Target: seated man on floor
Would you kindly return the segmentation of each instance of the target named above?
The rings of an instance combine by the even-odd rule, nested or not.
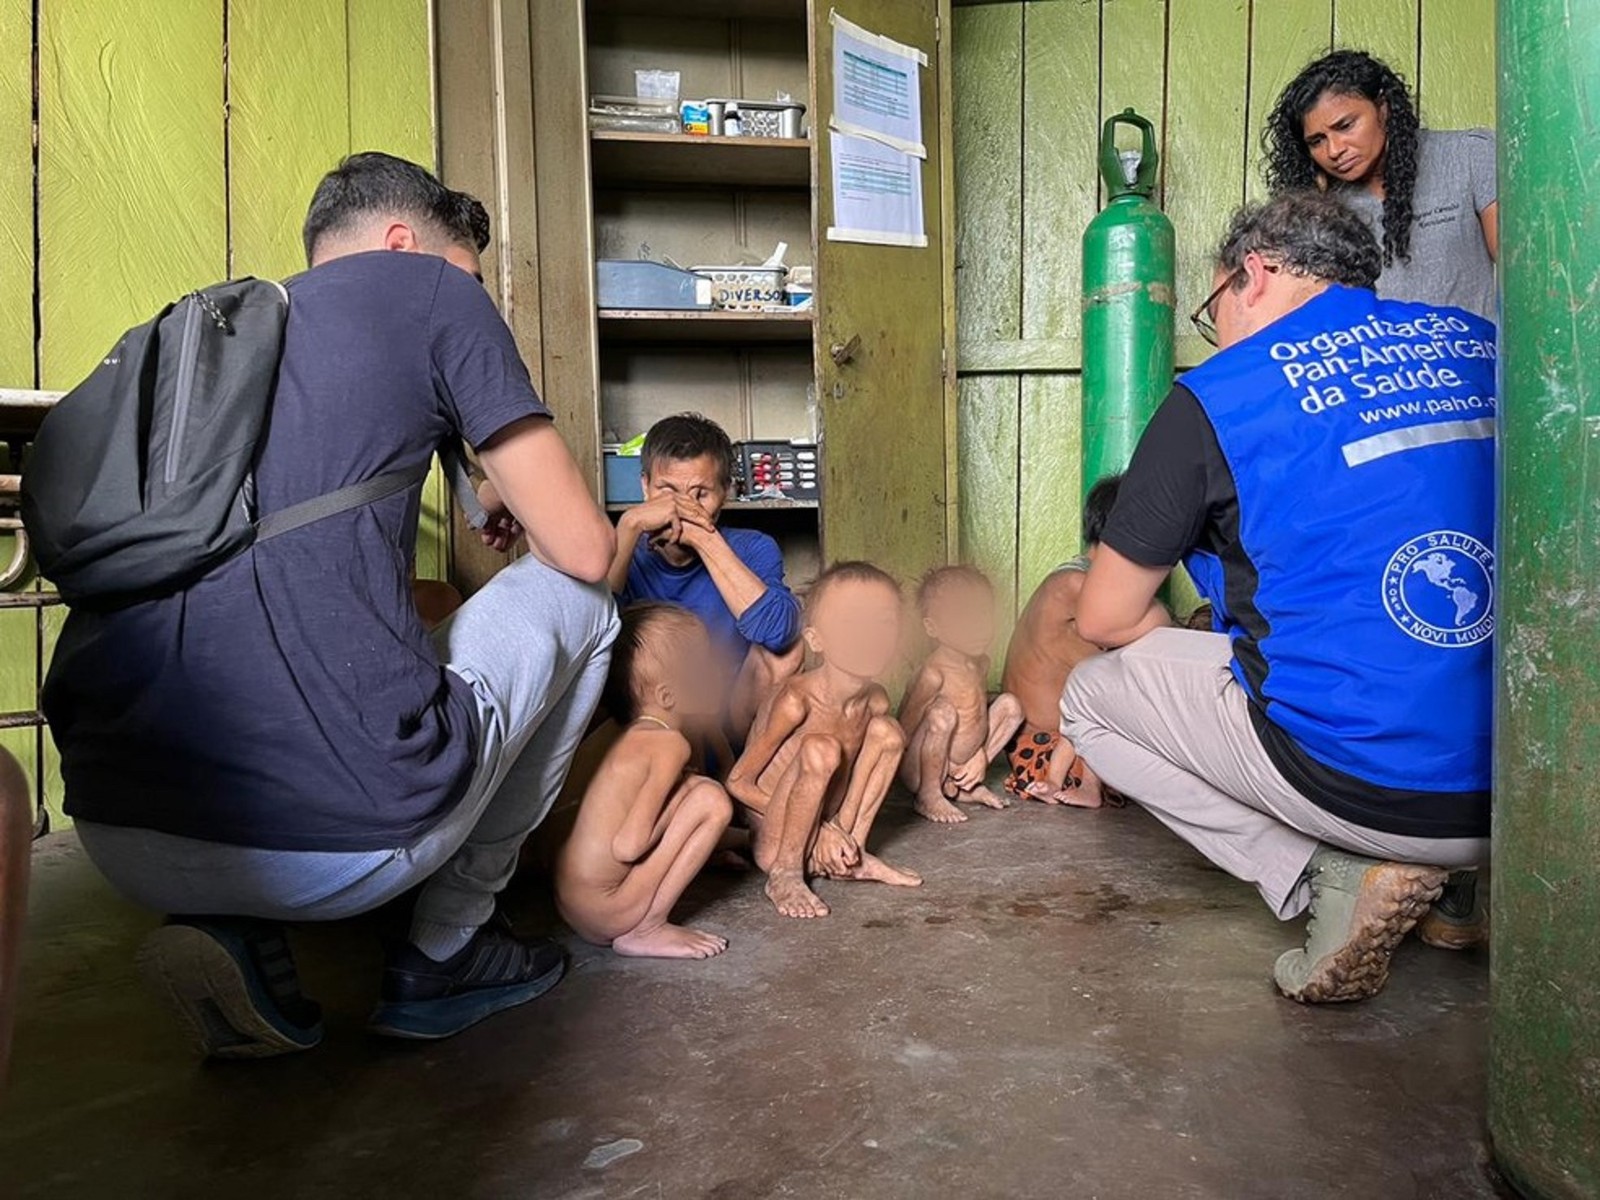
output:
[[[730,438],[718,424],[698,414],[685,413],[661,419],[647,432],[640,459],[645,502],[624,512],[618,524],[618,545],[608,578],[623,607],[648,600],[675,604],[692,612],[706,624],[733,680],[728,724],[731,737],[742,742],[762,702],[801,667],[800,604],[786,584],[781,549],[769,535],[747,529],[719,528],[718,519],[733,487],[734,453]]]
[[[181,592],[107,611],[71,609],[44,688],[43,706],[61,753],[67,808],[89,857],[122,893],[173,918],[148,939],[140,959],[159,991],[176,1005],[205,1054],[239,1059],[307,1049],[323,1036],[319,1008],[301,994],[280,922],[330,920],[368,911],[417,888],[409,937],[389,950],[373,1031],[409,1039],[441,1038],[545,991],[561,978],[565,957],[549,940],[516,937],[494,913],[523,841],[549,810],[601,693],[618,618],[604,581],[615,535],[531,383],[510,331],[482,285],[478,256],[490,237],[485,208],[410,162],[371,152],[348,157],[318,184],[303,231],[310,269],[287,283],[290,301],[271,414],[253,475],[259,510],[268,516],[350,484],[423,465],[445,444],[470,443],[488,479],[480,490],[491,542],[525,532],[530,553],[499,573],[428,637],[407,579],[417,533],[417,488],[305,524],[242,551]]]
[[[1279,957],[1273,974],[1282,993],[1301,1002],[1359,1000],[1382,989],[1393,949],[1440,894],[1448,868],[1472,868],[1487,860],[1493,599],[1495,327],[1460,309],[1377,299],[1371,290],[1384,262],[1371,230],[1337,200],[1308,191],[1239,210],[1216,256],[1215,290],[1193,319],[1222,351],[1182,377],[1143,433],[1079,599],[1079,633],[1117,651],[1082,663],[1061,697],[1062,730],[1098,776],[1149,810],[1223,869],[1255,885],[1280,919],[1311,911],[1307,945]],[[1138,629],[1167,573],[1182,560],[1226,633]]]

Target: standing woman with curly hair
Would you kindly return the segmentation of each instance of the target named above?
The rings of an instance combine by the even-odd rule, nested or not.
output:
[[[1382,297],[1457,306],[1496,321],[1494,266],[1499,251],[1494,134],[1487,130],[1435,131],[1421,128],[1407,85],[1388,65],[1364,51],[1338,50],[1308,64],[1279,96],[1263,132],[1267,182],[1274,193],[1313,187],[1335,194],[1366,219],[1383,245],[1385,266],[1376,288]]]

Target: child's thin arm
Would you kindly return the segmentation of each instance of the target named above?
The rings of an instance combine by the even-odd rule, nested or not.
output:
[[[920,724],[928,708],[941,691],[943,684],[943,676],[935,667],[926,664],[917,674],[902,701],[899,712],[899,720],[908,733],[915,730]]]
[[[760,777],[770,764],[780,748],[808,716],[806,702],[791,687],[785,687],[773,700],[765,724],[753,734],[744,751],[728,775],[726,787],[732,797],[751,808],[764,811],[771,797],[756,785]]]
[[[640,860],[652,850],[664,832],[663,812],[688,763],[690,752],[689,742],[681,736],[669,736],[664,733],[652,735],[646,745],[648,749],[643,782],[638,788],[612,841],[612,855],[620,864],[631,864]]]

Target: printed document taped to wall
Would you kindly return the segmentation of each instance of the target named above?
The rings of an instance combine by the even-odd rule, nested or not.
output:
[[[830,10],[830,22],[833,32],[833,103],[829,127],[841,132],[874,140],[921,159],[926,157],[922,126],[920,71],[928,66],[927,55],[915,48],[871,32]]]
[[[926,248],[922,179],[923,160],[873,140],[830,131],[829,136],[834,198],[833,223],[827,231],[828,240]]]

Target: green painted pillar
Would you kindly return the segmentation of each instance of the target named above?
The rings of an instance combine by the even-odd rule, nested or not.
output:
[[[1600,0],[1499,0],[1499,177],[1502,291],[1498,564],[1499,613],[1493,870],[1489,1124],[1497,1161],[1517,1189],[1541,1200],[1600,1198]]]

